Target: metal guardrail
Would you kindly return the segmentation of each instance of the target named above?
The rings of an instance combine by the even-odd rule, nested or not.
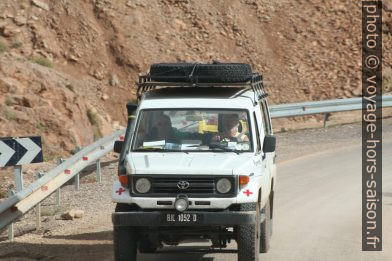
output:
[[[321,114],[334,112],[338,112],[360,110],[362,109],[362,97],[357,98],[339,99],[312,102],[294,103],[288,104],[274,105],[270,106],[270,112],[271,118],[278,118],[300,116],[314,114]],[[392,107],[392,95],[386,95],[382,97],[382,107]]]
[[[114,143],[120,136],[124,134],[125,130],[120,130],[107,137],[101,139],[86,147],[38,179],[28,187],[17,193],[9,196],[6,200],[0,203],[0,230],[13,222],[35,206],[39,207],[39,203],[50,195],[55,191],[59,192],[59,188],[71,179],[77,177],[82,170],[98,160],[109,152],[113,150]],[[341,99],[311,102],[297,103],[276,105],[270,106],[270,110],[271,118],[277,118],[299,116],[314,114],[327,114],[333,112],[337,112],[358,110],[362,109],[362,98],[351,98],[349,99]],[[392,96],[382,96],[382,107],[392,107]]]
[[[81,150],[47,173],[26,188],[8,198],[0,204],[0,229],[1,229],[10,224],[15,220],[23,215],[75,176],[81,171],[92,163],[98,160],[109,152],[113,150],[114,143],[120,136],[124,134],[125,130],[120,130],[107,137],[101,139]]]

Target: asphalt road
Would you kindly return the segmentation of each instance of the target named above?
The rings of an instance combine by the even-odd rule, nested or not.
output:
[[[383,142],[383,252],[361,252],[361,144],[355,146],[326,151],[280,163],[278,167],[278,179],[276,193],[273,234],[270,253],[260,255],[260,260],[332,260],[336,261],[341,260],[392,260],[392,179],[391,175],[392,167],[392,140]],[[236,248],[236,244],[232,243],[230,249],[219,253],[209,253],[203,252],[203,247],[196,248],[185,245],[184,247],[191,252],[187,253],[178,253],[174,248],[166,248],[161,253],[140,255],[138,261],[178,261],[182,260],[193,261],[199,260],[206,261],[218,261],[237,260],[236,253],[232,250]]]

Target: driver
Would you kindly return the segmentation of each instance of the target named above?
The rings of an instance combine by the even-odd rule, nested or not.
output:
[[[222,121],[222,128],[220,133],[212,138],[213,141],[220,141],[225,139],[229,139],[231,141],[244,142],[249,141],[249,138],[244,134],[239,132],[238,129],[240,123],[238,114],[224,114],[221,119]]]

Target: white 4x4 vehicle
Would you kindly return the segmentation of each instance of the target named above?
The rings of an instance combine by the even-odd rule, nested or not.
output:
[[[259,260],[259,253],[267,252],[272,232],[272,221],[274,190],[276,179],[275,154],[275,138],[272,134],[271,122],[261,76],[252,72],[250,66],[246,64],[213,63],[213,64],[153,64],[148,75],[140,77],[138,87],[140,102],[138,106],[131,104],[127,105],[129,120],[124,141],[116,141],[114,150],[120,154],[119,165],[119,180],[113,184],[113,200],[117,205],[112,217],[114,228],[114,248],[116,260],[137,260],[137,249],[142,253],[152,253],[164,245],[177,245],[183,240],[191,241],[210,240],[213,248],[224,248],[232,240],[238,241],[238,261]]]

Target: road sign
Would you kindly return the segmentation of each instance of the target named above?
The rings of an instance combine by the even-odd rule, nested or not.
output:
[[[43,160],[42,147],[41,136],[34,136],[32,137],[4,138],[0,138],[0,167],[21,165],[26,164],[42,162]]]

